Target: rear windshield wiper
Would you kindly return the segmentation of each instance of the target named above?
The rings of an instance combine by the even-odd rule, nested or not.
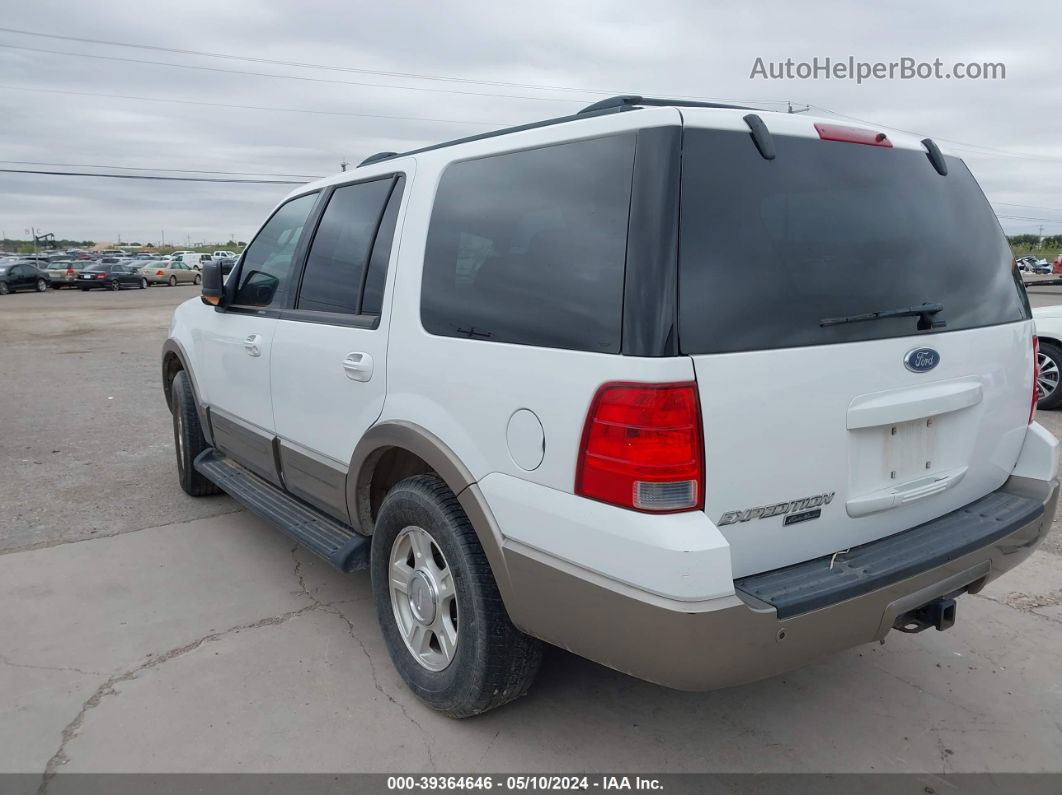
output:
[[[908,317],[919,317],[918,330],[925,330],[946,326],[945,320],[933,320],[933,315],[943,311],[944,307],[939,303],[924,303],[917,306],[839,317],[820,319],[820,327],[824,327],[889,318]]]

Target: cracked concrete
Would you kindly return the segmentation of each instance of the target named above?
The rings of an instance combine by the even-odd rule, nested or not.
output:
[[[1062,770],[1062,686],[1056,662],[1062,650],[1062,631],[1043,616],[1007,604],[1007,593],[1048,594],[1058,588],[1058,557],[1042,553],[977,597],[960,601],[960,620],[950,632],[890,636],[887,645],[858,648],[768,682],[707,694],[678,693],[650,685],[551,649],[540,679],[528,697],[502,710],[458,723],[424,708],[406,689],[391,664],[378,629],[367,574],[342,575],[247,514],[235,514],[105,539],[0,557],[0,621],[7,630],[0,685],[0,770],[41,773],[44,789],[56,772],[605,770],[644,771],[821,771],[908,770],[920,772]]]

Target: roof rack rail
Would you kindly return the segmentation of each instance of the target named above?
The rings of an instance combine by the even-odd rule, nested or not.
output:
[[[664,106],[697,107],[725,109],[758,110],[749,106],[676,99],[656,98],[643,97],[635,95],[620,95],[601,100],[588,106],[582,110],[580,114],[591,113],[607,109],[629,110],[639,106]]]
[[[365,159],[360,163],[359,167],[405,156],[417,154],[457,145],[523,131],[582,120],[591,117],[636,109],[641,106],[671,106],[755,110],[759,109],[743,106],[670,99],[646,98],[633,95],[622,95],[599,101],[571,115],[543,120],[460,138],[399,153],[382,152]]]
[[[383,151],[371,155],[362,160],[358,165],[358,167],[381,161],[395,156],[398,154],[393,151]]]

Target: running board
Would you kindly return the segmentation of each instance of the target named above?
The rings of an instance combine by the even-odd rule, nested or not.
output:
[[[368,568],[369,560],[370,538],[353,532],[350,528],[308,506],[212,448],[208,448],[195,459],[194,466],[196,470],[249,510],[327,561],[336,568],[345,572]]]

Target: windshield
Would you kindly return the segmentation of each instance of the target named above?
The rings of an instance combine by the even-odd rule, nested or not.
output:
[[[923,152],[774,135],[777,159],[763,160],[746,133],[692,129],[685,131],[681,186],[679,325],[681,349],[687,353],[718,353],[834,343],[965,329],[1024,320],[1031,316],[1009,247],[991,208],[965,165],[956,158],[947,158],[948,176],[939,175]],[[867,322],[820,325],[823,319],[902,310],[927,303],[943,305],[932,318],[945,324],[919,333],[917,317],[884,317]]]

